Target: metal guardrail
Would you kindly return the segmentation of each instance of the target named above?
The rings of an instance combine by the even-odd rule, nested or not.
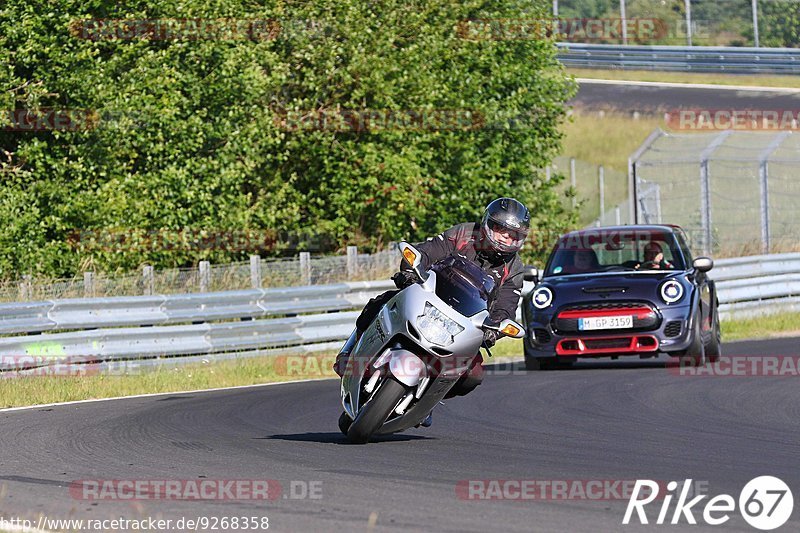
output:
[[[347,282],[327,285],[176,295],[58,300],[0,305],[0,334],[23,334],[0,338],[0,370],[11,370],[43,365],[49,362],[67,361],[74,363],[204,354],[221,354],[255,349],[268,354],[271,348],[280,348],[284,354],[302,346],[300,353],[334,349],[352,330],[358,312],[370,298],[395,286],[390,280],[370,282]]]
[[[731,259],[718,260],[709,275],[715,280],[720,306],[720,319],[744,318],[762,314],[800,310],[800,253],[783,254],[762,255]]]
[[[800,49],[788,48],[721,47],[681,46],[642,46],[595,44],[557,43],[560,61],[567,66],[580,67],[657,70],[712,72],[765,73],[800,74]]]
[[[57,300],[0,305],[0,332],[9,336],[0,337],[0,370],[17,370],[66,361],[70,364],[97,361],[109,368],[116,361],[138,361],[137,365],[147,366],[154,358],[180,356],[166,361],[187,361],[230,358],[255,355],[308,353],[321,350],[334,350],[350,332],[361,307],[373,296],[394,286],[391,281],[350,282],[327,285],[179,295]],[[757,314],[800,309],[800,253],[718,260],[711,274],[717,285],[721,319]],[[533,285],[526,283],[526,291]]]
[[[69,299],[7,304],[0,305],[0,334],[27,333],[61,330],[127,326],[149,326],[204,321],[263,318],[272,315],[343,311],[363,306],[375,293],[395,287],[391,281],[347,282],[327,285],[172,295]]]

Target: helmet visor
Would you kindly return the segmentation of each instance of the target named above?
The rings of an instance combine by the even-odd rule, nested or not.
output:
[[[497,244],[500,245],[500,249],[504,251],[515,251],[520,249],[527,235],[527,231],[509,228],[489,218],[486,224],[490,239]]]

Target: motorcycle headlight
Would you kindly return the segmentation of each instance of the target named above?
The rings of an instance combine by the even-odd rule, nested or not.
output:
[[[668,304],[672,304],[677,302],[682,298],[684,291],[683,286],[675,280],[669,280],[662,284],[660,291],[660,295],[663,301]]]
[[[443,346],[447,346],[453,343],[454,336],[465,330],[462,326],[445,315],[438,309],[426,301],[423,314],[417,317],[417,327],[421,334],[431,343]]]
[[[532,296],[532,302],[534,306],[538,309],[544,309],[550,306],[552,302],[553,298],[553,294],[551,290],[547,287],[540,287],[535,289]]]

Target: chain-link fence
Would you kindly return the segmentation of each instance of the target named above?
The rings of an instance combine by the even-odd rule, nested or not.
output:
[[[703,253],[721,255],[742,255],[796,250],[800,245],[797,229],[800,183],[794,175],[800,160],[800,137],[789,132],[725,131],[710,133],[675,134],[656,130],[632,158],[631,169],[636,185],[636,218],[639,223],[671,223],[681,225],[690,236],[693,248]]]
[[[308,253],[301,253],[294,258],[282,259],[263,259],[258,256],[251,256],[251,261],[218,265],[201,262],[194,268],[182,268],[158,270],[148,266],[143,267],[140,272],[115,276],[92,272],[87,272],[74,278],[62,279],[39,279],[25,275],[20,280],[0,282],[0,302],[18,302],[68,298],[126,296],[153,294],[172,294],[258,288],[325,284],[346,281],[377,280],[386,279],[399,268],[401,255],[395,244],[388,249],[372,254],[358,253],[357,247],[348,247],[346,255],[313,257]]]
[[[564,192],[570,187],[574,190],[574,196],[564,198],[566,208],[579,206],[579,221],[586,226],[625,224],[631,223],[629,204],[628,178],[624,172],[587,162],[573,157],[559,156],[554,159],[552,165],[545,171],[560,174],[566,178],[560,188]]]

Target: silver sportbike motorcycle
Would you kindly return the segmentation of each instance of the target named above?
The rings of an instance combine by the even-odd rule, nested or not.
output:
[[[498,325],[489,321],[487,301],[495,286],[494,280],[473,263],[454,254],[436,263],[426,272],[420,270],[421,252],[404,241],[399,248],[420,281],[403,289],[384,305],[351,352],[341,380],[341,400],[344,411],[339,418],[339,428],[352,443],[367,443],[372,436],[399,432],[419,425],[455,384],[471,367],[482,345],[485,329],[494,329],[506,336],[521,338],[525,335],[523,327],[513,320],[505,320]]]

